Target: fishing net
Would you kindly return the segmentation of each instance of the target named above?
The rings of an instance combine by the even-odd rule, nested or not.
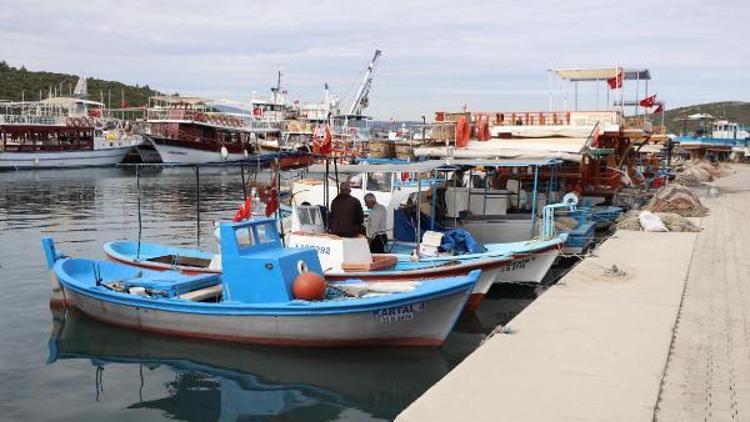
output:
[[[575,218],[567,217],[557,217],[554,222],[555,230],[559,232],[561,231],[566,232],[574,230],[578,226],[578,222]]]
[[[677,183],[673,183],[661,188],[643,209],[653,212],[662,212],[675,213],[685,217],[701,217],[708,214],[708,209],[704,206],[696,195],[686,187]]]
[[[654,214],[660,218],[669,231],[674,232],[696,232],[701,230],[696,226],[687,218],[675,213],[662,212],[658,212]],[[639,212],[630,212],[619,220],[617,224],[617,229],[620,230],[639,231],[643,230],[639,218]]]
[[[687,186],[699,186],[705,182],[709,182],[713,180],[712,174],[705,169],[701,167],[690,166],[683,169],[675,178],[675,182],[682,185]]]
[[[662,221],[667,227],[670,231],[675,232],[696,232],[700,229],[696,226],[687,218],[675,213],[660,212],[656,214]]]

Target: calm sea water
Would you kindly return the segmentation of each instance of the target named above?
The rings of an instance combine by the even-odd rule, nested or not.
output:
[[[137,238],[137,198],[133,168],[0,173],[0,266],[3,292],[0,296],[0,416],[4,420],[154,420],[167,419],[205,421],[220,420],[390,420],[475,349],[493,327],[506,323],[539,295],[540,290],[511,286],[493,289],[475,314],[462,317],[442,349],[305,349],[243,346],[163,337],[103,325],[73,311],[49,310],[50,279],[40,245],[41,236],[53,235],[60,250],[69,255],[103,258],[102,242]],[[141,178],[143,239],[182,246],[196,246],[196,182],[194,169],[177,169],[145,169]],[[201,235],[204,245],[211,247],[212,220],[229,218],[243,198],[239,169],[201,169]]]

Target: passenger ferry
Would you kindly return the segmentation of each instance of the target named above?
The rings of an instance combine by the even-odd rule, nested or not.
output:
[[[226,101],[214,100],[198,97],[164,96],[151,97],[147,115],[148,131],[146,138],[158,152],[165,164],[187,164],[245,160],[257,150],[259,138],[276,134],[280,132],[280,122],[275,118],[265,118],[248,105]]]
[[[103,120],[104,104],[80,98],[70,97],[51,97],[41,101],[0,102],[0,169],[71,168],[78,167],[107,166],[120,163],[128,153],[141,142],[141,138],[128,136],[114,137],[107,137],[103,130]]]

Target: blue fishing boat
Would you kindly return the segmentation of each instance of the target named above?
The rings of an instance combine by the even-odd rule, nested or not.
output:
[[[597,224],[595,221],[587,220],[583,220],[578,223],[577,227],[567,233],[568,237],[566,242],[562,251],[565,254],[579,254],[584,252],[590,248],[594,241]]]
[[[480,274],[478,270],[463,276],[422,282],[401,283],[397,286],[353,280],[330,284],[322,300],[295,300],[296,283],[312,274],[321,277],[322,272],[316,251],[282,247],[274,219],[258,218],[239,223],[225,223],[220,226],[221,238],[222,274],[187,275],[176,271],[156,271],[105,261],[64,257],[56,251],[52,239],[46,237],[43,241],[48,266],[63,289],[66,298],[85,314],[97,320],[120,326],[165,334],[236,342],[299,346],[437,346],[442,344],[462,310]]]
[[[602,205],[601,206],[587,207],[578,207],[576,210],[568,212],[562,211],[558,212],[558,216],[570,217],[577,220],[595,222],[595,229],[606,229],[622,214],[623,210],[621,207]]]
[[[408,255],[402,256],[395,254],[370,254],[366,238],[342,238],[331,235],[316,235],[294,232],[289,239],[290,245],[315,251],[325,269],[323,273],[328,281],[345,281],[355,278],[370,283],[404,282],[441,280],[447,277],[467,275],[473,271],[481,271],[465,310],[474,311],[502,271],[509,273],[522,270],[518,263],[523,257],[515,258],[511,252],[504,250],[495,250],[490,253],[467,255],[461,259],[444,258],[411,260]],[[111,260],[129,265],[162,271],[178,271],[184,274],[222,274],[222,257],[199,249],[173,247],[168,245],[130,241],[114,241],[104,244],[104,251]]]

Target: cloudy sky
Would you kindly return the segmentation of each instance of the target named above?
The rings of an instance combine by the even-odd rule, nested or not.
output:
[[[273,82],[275,70],[279,65],[285,74],[284,83],[293,100],[314,101],[321,99],[323,82],[328,82],[334,92],[350,99],[366,64],[376,48],[383,51],[376,75],[368,113],[382,119],[414,119],[425,113],[429,119],[435,110],[460,108],[465,103],[472,110],[547,110],[550,90],[555,93],[555,108],[572,102],[570,91],[548,75],[547,68],[620,66],[651,68],[653,78],[649,88],[671,107],[718,100],[750,100],[750,4],[745,0],[562,1],[558,0],[488,1],[396,0],[348,1],[327,0],[205,1],[119,1],[71,0],[61,1],[3,0],[0,9],[0,58],[15,66],[25,65],[28,69],[87,74],[99,78],[149,85],[163,91],[248,101],[252,91],[266,92]],[[595,99],[593,86],[581,88],[581,98]]]

